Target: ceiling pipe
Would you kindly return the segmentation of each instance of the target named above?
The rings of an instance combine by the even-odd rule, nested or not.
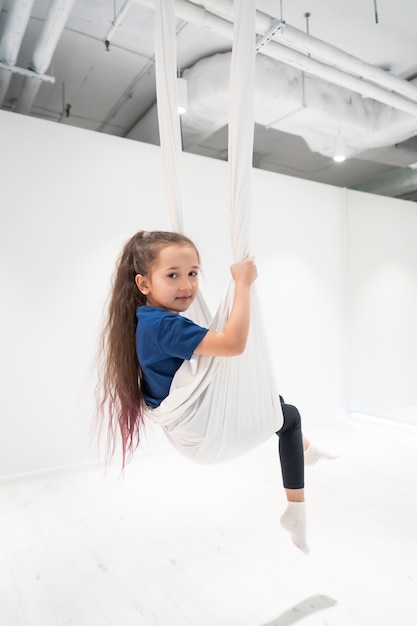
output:
[[[21,114],[28,114],[32,107],[34,101],[39,91],[42,81],[37,77],[26,77],[24,81],[20,92],[14,108],[14,111]]]
[[[227,39],[231,39],[233,36],[233,23],[217,16],[209,12],[204,8],[186,0],[175,0],[174,8],[176,16],[199,27],[214,31]],[[135,3],[154,9],[155,7],[155,0],[134,0]]]
[[[284,63],[360,94],[417,117],[417,105],[401,95],[391,91],[393,76],[381,70],[382,75],[378,77],[378,85],[366,81],[351,74],[316,60],[305,54],[291,49],[287,46],[272,41],[261,49],[261,53],[276,59]],[[187,0],[175,0],[175,12],[177,16],[200,27],[211,29],[231,40],[233,39],[233,23],[209,12],[204,7],[193,4]],[[258,33],[268,32],[276,20],[257,10],[256,15],[256,29]],[[329,48],[334,48],[315,39],[315,50],[322,44],[322,56],[330,54]],[[154,0],[134,0],[135,2],[154,8]],[[413,86],[402,79],[397,80],[406,84],[417,93],[417,87]],[[339,51],[344,60],[346,67],[348,54]],[[363,63],[351,56],[351,64],[356,66],[356,62]],[[222,4],[226,4],[216,0],[217,10]],[[385,80],[388,75],[390,85],[386,85]],[[294,37],[295,29],[289,32]],[[209,0],[204,5],[210,6]],[[274,36],[279,37],[280,31]]]
[[[119,12],[111,23],[112,25],[108,32],[106,34],[104,40],[107,49],[109,49],[110,42],[113,36],[117,30],[121,25],[125,16],[133,3],[133,0],[126,0]]]
[[[0,17],[1,19],[1,14],[3,10],[4,0],[0,0]]]
[[[10,66],[15,65],[21,45],[29,20],[34,0],[15,0],[11,5],[6,21],[0,45],[0,61]]]
[[[36,72],[40,74],[44,73],[50,65],[52,58],[59,40],[62,34],[75,0],[52,0],[48,12],[42,31],[36,44],[34,50],[30,67]]]
[[[384,89],[393,91],[409,99],[414,102],[417,102],[417,89],[415,85],[395,75],[355,57],[336,47],[320,40],[289,25],[284,22],[282,28],[273,36],[277,42],[306,54],[310,54],[320,60],[337,67],[346,72],[372,83],[381,85]]]
[[[279,28],[275,26],[277,21],[264,13],[256,10],[256,29],[258,33],[267,33],[275,27],[276,31],[268,45],[261,48],[260,52],[281,62],[355,92],[412,115],[417,116],[417,86],[364,62],[341,50],[285,24]],[[282,39],[286,42],[284,46],[277,41]],[[321,60],[310,57],[311,53]],[[210,6],[210,0],[207,1],[205,6]],[[302,48],[302,52],[292,47]],[[410,96],[415,101],[410,103]],[[395,87],[396,93],[391,92]],[[336,59],[333,63],[333,54]],[[215,3],[219,6],[219,0]]]
[[[1,71],[0,72],[0,109],[2,106],[9,88],[10,83],[12,75],[11,71],[7,71],[4,69],[9,67],[5,65],[2,67],[0,66]]]
[[[50,64],[55,50],[64,28],[75,0],[52,0],[41,32],[33,52],[30,69],[40,76],[24,78],[25,79],[15,107],[16,112],[24,114],[29,113],[35,99],[42,83],[39,77],[46,71]]]
[[[13,73],[21,76],[34,78],[38,81],[44,82],[55,83],[55,78],[46,74],[38,75],[34,72],[32,70],[20,68],[15,66],[14,67],[10,67],[0,62],[0,70],[4,70],[0,72],[0,108],[6,96],[10,84],[11,78]]]
[[[344,71],[370,82],[381,85],[384,89],[396,92],[417,103],[417,88],[407,81],[384,70],[366,62],[332,45],[312,36],[308,33],[291,26],[284,21],[276,19],[261,11],[256,10],[256,29],[258,33],[266,33],[275,26],[279,25],[272,38],[277,42],[306,55],[310,55],[330,65],[335,66]],[[197,4],[202,4],[207,8],[220,12],[227,18],[231,19],[231,0],[207,0],[201,3],[197,0]]]
[[[21,45],[29,20],[34,0],[15,0],[11,5],[6,19],[0,44],[0,62],[9,68],[15,66]],[[0,107],[2,106],[8,90],[12,75],[11,71],[0,71]]]
[[[337,68],[322,63],[314,59],[296,51],[271,41],[262,52],[267,55],[281,62],[334,84],[355,92],[365,97],[370,98],[414,116],[417,116],[417,104],[398,94],[388,91],[383,87],[369,83],[364,80],[343,72]]]
[[[200,5],[204,7],[209,7],[211,11],[220,13],[224,15],[233,19],[234,15],[234,0],[210,0],[207,2],[199,0],[193,0],[194,4]]]

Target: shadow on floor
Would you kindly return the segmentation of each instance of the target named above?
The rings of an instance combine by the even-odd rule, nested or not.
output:
[[[330,608],[336,605],[337,601],[325,595],[315,595],[317,596],[312,596],[304,600],[273,620],[261,626],[291,626],[301,620],[305,617],[319,611]]]

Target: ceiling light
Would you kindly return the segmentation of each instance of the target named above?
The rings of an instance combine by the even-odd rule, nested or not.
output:
[[[346,142],[343,136],[339,134],[338,134],[335,139],[334,152],[333,160],[338,163],[343,162],[345,161],[346,157]]]
[[[178,113],[181,115],[186,113],[188,104],[187,97],[187,83],[186,79],[182,78],[177,78],[177,85],[178,107]]]

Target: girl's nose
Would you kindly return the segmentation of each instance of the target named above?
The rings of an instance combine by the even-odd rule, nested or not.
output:
[[[189,278],[187,278],[182,281],[181,282],[180,289],[183,290],[190,289],[191,287],[191,282]]]

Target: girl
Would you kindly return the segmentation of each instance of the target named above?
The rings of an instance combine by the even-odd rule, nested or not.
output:
[[[230,267],[235,286],[234,300],[228,320],[220,333],[199,326],[180,314],[185,313],[195,299],[199,286],[199,254],[193,242],[182,234],[158,231],[148,232],[140,231],[127,242],[117,264],[106,324],[102,335],[102,358],[103,372],[99,413],[109,417],[110,454],[114,453],[117,430],[121,435],[124,467],[127,453],[132,453],[137,447],[146,407],[155,408],[168,396],[173,377],[185,359],[189,360],[193,354],[228,357],[238,355],[244,351],[249,330],[251,287],[258,275],[253,256]],[[295,407],[285,404],[281,397],[284,422],[278,433],[281,470],[289,507],[281,518],[281,525],[291,533],[294,544],[304,552],[308,553],[305,528],[304,482],[304,448],[306,462],[315,462],[322,454],[302,438],[300,414]]]

